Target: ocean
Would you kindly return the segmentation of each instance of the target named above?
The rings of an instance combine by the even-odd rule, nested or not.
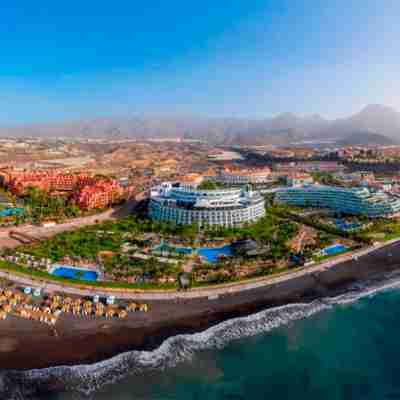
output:
[[[130,352],[101,363],[88,366],[31,371],[8,376],[3,382],[3,387],[10,385],[8,395],[10,399],[76,400],[80,399],[103,400],[177,400],[224,399],[229,400],[252,399],[364,399],[400,399],[400,283],[397,278],[376,286],[356,287],[347,294],[334,298],[321,299],[308,304],[299,304],[267,310],[248,317],[227,321],[199,334],[178,336],[167,340],[159,349],[151,352]],[[62,391],[54,389],[61,382]]]

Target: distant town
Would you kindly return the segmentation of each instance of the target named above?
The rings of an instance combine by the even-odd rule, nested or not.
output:
[[[147,304],[126,303],[113,292],[107,293],[107,289],[131,291],[134,299],[136,290],[159,291],[190,291],[203,288],[211,291],[224,285],[247,283],[276,276],[285,276],[318,265],[333,265],[344,260],[357,259],[358,254],[400,237],[400,146],[360,146],[338,147],[329,141],[288,146],[219,146],[180,138],[143,140],[69,139],[27,139],[2,139],[0,145],[0,272],[17,286],[0,296],[0,317],[5,318],[10,314],[25,318],[33,318],[54,325],[63,313],[86,316],[126,318],[131,311],[151,311]],[[53,282],[58,295],[44,295],[41,282]],[[94,294],[74,297],[80,291]]]

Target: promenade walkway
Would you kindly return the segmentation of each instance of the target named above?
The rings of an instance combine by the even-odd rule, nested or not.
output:
[[[73,295],[86,296],[98,295],[102,297],[113,295],[120,299],[133,299],[145,301],[160,300],[170,300],[194,298],[207,298],[214,299],[222,295],[235,293],[265,287],[299,277],[324,271],[340,263],[353,260],[356,261],[365,256],[380,249],[400,243],[400,238],[373,246],[366,249],[336,257],[330,260],[294,271],[287,272],[276,276],[258,278],[253,280],[209,287],[199,288],[195,288],[187,291],[167,290],[143,290],[88,287],[83,285],[71,285],[48,281],[30,277],[26,275],[17,274],[0,269],[0,277],[6,278],[24,286],[40,287],[46,291],[58,292],[62,292]],[[390,256],[390,250],[387,255]]]

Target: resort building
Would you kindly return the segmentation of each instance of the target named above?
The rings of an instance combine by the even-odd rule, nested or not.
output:
[[[271,181],[270,174],[271,176],[271,171],[267,166],[266,168],[254,169],[224,169],[221,173],[217,175],[212,177],[212,179],[218,182],[228,185],[237,185],[258,184],[262,184],[267,183]]]
[[[103,180],[98,182],[93,185],[89,185],[85,186],[75,194],[74,199],[76,203],[80,208],[84,209],[88,209],[105,208],[110,205],[111,205],[120,199],[124,193],[124,190],[118,182],[114,180],[106,181],[108,180]]]
[[[84,173],[79,174],[63,173],[56,171],[45,171],[41,170],[25,171],[12,170],[6,174],[1,174],[2,184],[7,187],[16,196],[20,197],[26,195],[28,188],[37,188],[47,193],[51,193],[66,192],[70,194],[69,198],[74,201],[80,207],[84,209],[104,208],[112,204],[122,197],[126,191],[116,180],[93,176]]]
[[[263,197],[258,193],[252,191],[249,187],[243,188],[236,188],[209,190],[201,190],[188,185],[183,185],[179,183],[165,183],[152,189],[150,194],[149,213],[150,218],[160,221],[168,221],[180,224],[197,224],[200,226],[238,226],[256,221],[265,215],[265,207]]]
[[[276,164],[274,170],[281,175],[294,172],[302,172],[309,173],[318,172],[333,173],[338,172],[344,170],[344,166],[335,161],[305,161],[303,162],[296,162],[280,163]]]
[[[333,173],[333,178],[340,182],[341,182],[347,185],[358,184],[356,185],[368,186],[374,183],[375,181],[375,177],[373,172],[365,171],[356,171],[358,172],[346,173],[342,172],[334,174]]]
[[[354,215],[365,215],[371,218],[390,217],[400,212],[400,199],[392,197],[381,191],[371,191],[367,188],[363,187],[353,188],[344,188],[335,186],[313,185],[297,188],[290,188],[281,190],[276,193],[275,202],[294,206],[327,208],[339,213]]]
[[[286,184],[289,186],[295,187],[299,186],[308,185],[313,183],[313,178],[310,174],[304,173],[291,173],[285,176]]]
[[[33,187],[40,189],[46,192],[57,191],[70,191],[90,185],[93,185],[99,180],[94,177],[84,174],[77,174],[63,173],[55,171],[33,170],[35,171],[13,171],[7,175],[7,179],[3,176],[2,182],[5,187],[6,185],[15,196],[23,196],[28,188]]]

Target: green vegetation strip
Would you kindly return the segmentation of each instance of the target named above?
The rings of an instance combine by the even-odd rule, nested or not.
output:
[[[282,218],[288,218],[297,222],[311,227],[317,230],[325,232],[336,236],[340,236],[360,243],[367,244],[371,244],[371,239],[355,232],[347,232],[339,229],[333,226],[327,225],[320,222],[314,218],[305,216],[301,216],[292,212],[293,211],[283,206],[273,206],[268,211],[273,214]]]
[[[176,289],[176,285],[173,283],[157,284],[157,285],[149,283],[137,284],[121,282],[90,281],[79,281],[65,278],[50,274],[46,272],[31,269],[8,262],[0,260],[0,269],[19,274],[34,279],[39,279],[47,281],[51,281],[55,283],[66,284],[78,287],[112,288],[119,289],[126,289],[147,290],[151,289],[166,290]]]
[[[8,262],[0,260],[0,269],[21,276],[33,279],[54,283],[58,283],[82,289],[90,289],[94,288],[107,289],[127,289],[134,290],[138,292],[144,292],[148,290],[152,290],[172,292],[177,290],[176,284],[162,284],[158,285],[148,284],[132,284],[120,282],[84,281],[77,281],[49,274],[50,273],[30,269]],[[225,283],[211,285],[207,282],[197,283],[193,286],[193,289],[212,289],[235,286],[262,281],[268,278],[276,278],[294,273],[304,269],[304,267],[300,268],[286,269],[275,273],[248,279]]]

